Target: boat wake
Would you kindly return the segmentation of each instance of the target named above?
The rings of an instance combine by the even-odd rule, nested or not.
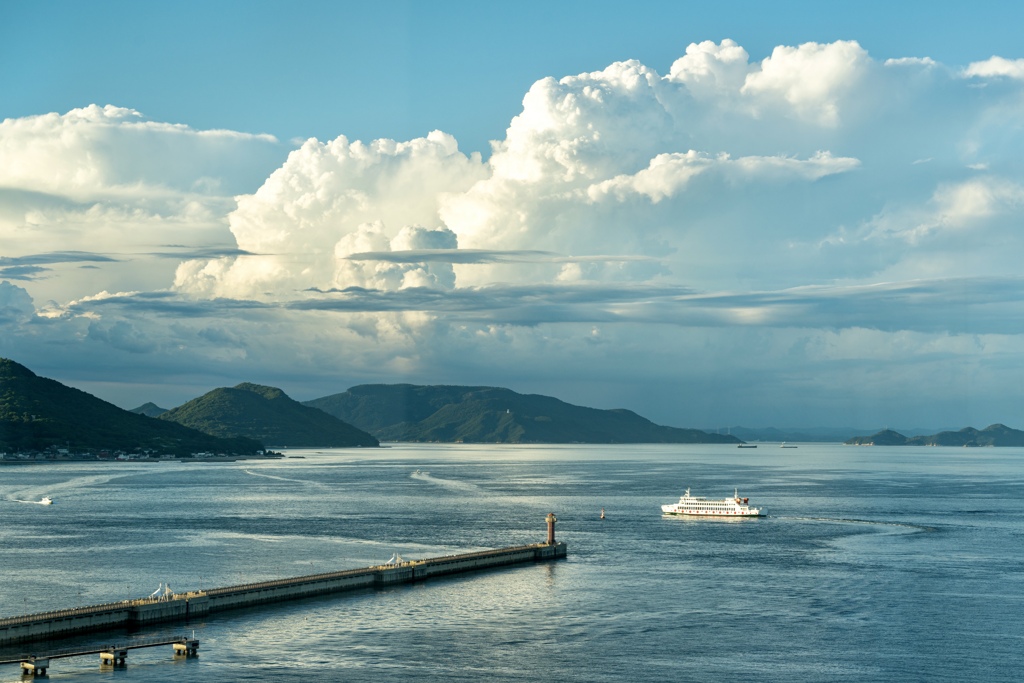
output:
[[[255,472],[249,469],[243,469],[242,471],[252,476],[292,483],[297,483],[320,487],[325,485],[321,482],[309,480],[285,477]]]
[[[476,485],[471,483],[447,479],[431,476],[429,472],[417,470],[410,475],[410,478],[455,490],[472,491],[478,491],[481,489]]]
[[[55,497],[66,498],[69,491],[79,492],[84,489],[100,487],[116,479],[126,476],[123,472],[118,474],[96,475],[76,477],[63,481],[50,482],[36,486],[12,488],[2,492],[3,499],[12,502],[48,505],[44,500],[49,497]],[[147,464],[142,467],[149,467]]]
[[[22,503],[26,504],[45,505],[50,505],[54,502],[48,497],[45,497],[40,500],[32,500],[16,499],[12,499],[12,502]]]
[[[847,518],[813,517],[799,517],[779,516],[769,515],[768,517],[774,519],[798,521],[849,524],[857,524],[861,525],[905,528],[920,531],[933,532],[937,530],[936,528],[912,523],[894,522]]]

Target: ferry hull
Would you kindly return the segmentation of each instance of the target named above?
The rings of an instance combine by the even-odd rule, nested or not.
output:
[[[742,518],[754,518],[763,516],[763,512],[737,513],[715,513],[693,512],[687,512],[663,510],[664,514],[673,516],[688,517],[715,518],[725,518],[729,519]]]

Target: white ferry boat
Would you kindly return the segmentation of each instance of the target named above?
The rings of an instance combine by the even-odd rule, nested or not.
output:
[[[691,496],[689,488],[676,504],[662,505],[663,513],[673,515],[696,516],[731,517],[757,517],[761,515],[761,509],[748,506],[749,499],[739,497],[737,488],[732,499],[711,500],[701,497]]]

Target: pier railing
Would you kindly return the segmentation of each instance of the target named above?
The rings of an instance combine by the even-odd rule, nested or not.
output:
[[[0,618],[0,627],[16,625],[41,621],[91,615],[127,609],[136,606],[155,604],[168,601],[166,598],[138,598],[115,602],[50,611],[4,618]]]
[[[241,584],[225,587],[175,594],[170,599],[192,598],[207,595],[212,597],[243,591],[255,590],[362,575],[373,572],[401,567],[410,567],[439,564],[498,555],[516,551],[527,551],[536,545],[525,545],[513,547],[441,556],[417,560],[408,560],[393,564],[384,564],[354,569],[329,572],[265,581]],[[0,618],[0,627],[11,626],[48,620],[85,616],[140,606],[166,602],[168,598],[156,597],[154,598],[138,598],[108,603],[49,611],[11,617]]]
[[[186,620],[221,611],[336,592],[383,587],[426,580],[432,577],[566,557],[565,543],[525,545],[389,563],[360,568],[320,573],[154,597],[141,598],[0,618],[0,642],[8,643],[66,637],[70,634],[165,621]]]
[[[207,590],[193,595],[206,595],[213,597],[239,592],[294,585],[361,575],[401,567],[410,567],[439,564],[502,555],[517,551],[525,551],[538,547],[534,544],[528,545],[433,557],[419,560],[408,560],[393,564],[384,564],[348,570],[344,570],[243,584]],[[191,594],[179,594],[178,597],[184,597]]]

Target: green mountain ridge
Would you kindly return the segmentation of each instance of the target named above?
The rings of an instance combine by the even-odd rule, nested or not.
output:
[[[657,425],[632,411],[621,409],[605,410],[576,406],[548,396],[520,394],[508,389],[492,387],[435,385],[427,386],[405,384],[389,385],[374,384],[354,386],[345,392],[304,402],[303,405],[319,409],[365,430],[383,441],[493,443],[742,443],[737,437]]]
[[[69,387],[51,379],[40,377],[27,368],[9,359],[0,359],[0,451],[38,451],[53,446],[79,451],[86,450],[135,451],[147,449],[163,454],[187,455],[198,452],[250,454],[263,449],[262,444],[255,440],[240,438],[227,439],[217,438],[171,422],[164,422],[127,411],[80,390]]]
[[[274,447],[377,447],[379,443],[376,438],[344,421],[315,408],[305,406],[287,396],[281,389],[249,383],[243,383],[231,388],[218,388],[160,415],[158,419],[178,423],[211,435],[223,437],[245,437],[255,439]]]
[[[980,430],[970,427],[955,431],[944,431],[934,435],[926,436],[907,437],[893,430],[883,430],[872,435],[851,438],[844,443],[848,445],[900,445],[915,446],[1002,447],[1015,447],[1024,446],[1024,431],[1014,429],[997,423]]]

